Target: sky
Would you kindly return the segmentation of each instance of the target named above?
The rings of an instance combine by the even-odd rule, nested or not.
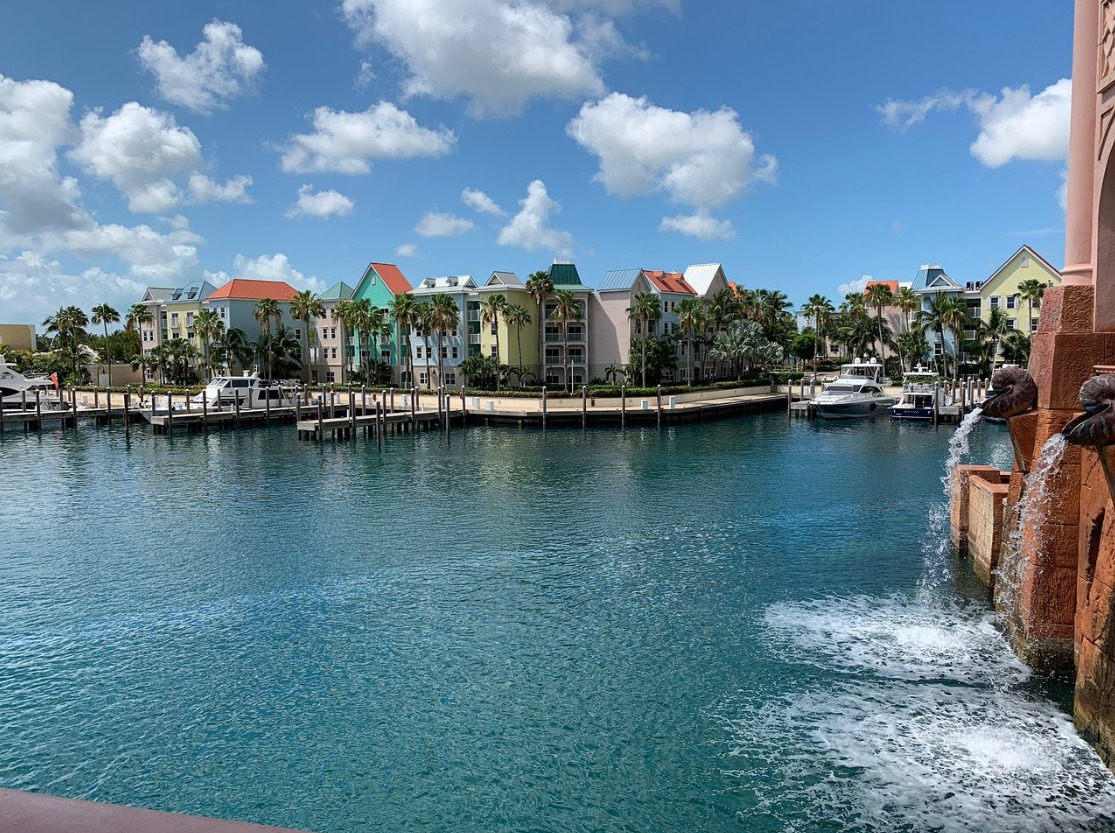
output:
[[[862,0],[486,0],[194,0],[182,4],[134,0],[10,0],[0,30],[0,323],[38,323],[61,306],[110,303],[123,313],[149,286],[176,287],[203,278],[218,286],[234,276],[279,279],[320,292],[341,279],[354,286],[370,261],[395,262],[415,286],[425,277],[513,271],[524,277],[558,259],[574,261],[585,283],[595,287],[608,270],[638,267],[681,271],[691,263],[721,262],[729,279],[745,287],[783,290],[796,305],[818,292],[838,301],[866,279],[911,281],[922,263],[940,263],[957,281],[983,280],[1024,243],[1061,266],[1071,77],[1072,3],[1046,0],[939,0],[933,4]]]

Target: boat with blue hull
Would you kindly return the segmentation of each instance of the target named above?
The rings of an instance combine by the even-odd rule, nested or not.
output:
[[[905,376],[903,390],[898,401],[891,410],[890,417],[894,420],[923,421],[932,421],[935,414],[939,414],[941,409],[953,405],[952,399],[944,389],[935,373],[924,368],[919,367]]]

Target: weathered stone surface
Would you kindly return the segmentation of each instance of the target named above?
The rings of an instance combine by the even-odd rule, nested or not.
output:
[[[1019,416],[1010,418],[1007,423],[1015,450],[1014,468],[1017,470],[1028,471],[1032,462],[1035,446],[1035,439],[1038,422],[1038,411],[1033,411]]]
[[[969,474],[967,548],[968,556],[972,559],[974,572],[988,587],[992,586],[994,569],[997,565],[1003,537],[1003,516],[1002,507],[1010,486],[1000,482],[999,473],[995,470],[993,483],[976,474]]]
[[[1115,700],[1115,660],[1088,639],[1076,646],[1077,670],[1074,701],[1074,722],[1083,737],[1095,746],[1101,756],[1110,767],[1115,760],[1115,711],[1111,708]]]
[[[1049,287],[1042,297],[1040,333],[1091,333],[1094,327],[1094,290],[1090,285]]]
[[[1045,639],[1052,638],[1072,640],[1074,635],[1076,607],[1076,569],[1046,568],[1025,576],[1020,595],[1022,628],[1026,639]]]
[[[1032,338],[1033,349],[1029,366],[1030,372],[1038,386],[1038,408],[1059,410],[1079,410],[1078,394],[1082,383],[1093,375],[1093,366],[1108,363],[1111,357],[1106,353],[1106,340],[1104,334],[1088,333],[1065,333],[1043,332],[1039,331]]]
[[[1004,477],[995,466],[960,465],[953,471],[950,495],[950,539],[953,547],[957,549],[962,557],[967,555],[967,534],[969,526],[969,482],[972,475],[979,476],[990,482],[998,483]]]

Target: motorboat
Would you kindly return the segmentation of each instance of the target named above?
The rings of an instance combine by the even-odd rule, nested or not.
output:
[[[62,405],[56,391],[57,386],[54,379],[44,376],[27,376],[19,371],[0,353],[0,407],[7,409],[34,409],[37,401],[39,409],[56,410]]]
[[[242,376],[218,376],[213,378],[202,391],[185,402],[174,402],[172,410],[177,413],[189,410],[200,412],[205,411],[212,412],[289,407],[294,407],[299,397],[297,386],[273,380],[261,380],[257,374],[245,372]],[[151,407],[141,409],[140,413],[149,421],[154,416],[168,415],[168,402],[165,397],[153,396]]]
[[[905,375],[902,393],[890,413],[890,418],[896,420],[929,421],[943,408],[953,404],[952,399],[940,383],[937,374],[931,370],[920,366]]]
[[[839,376],[810,401],[818,416],[830,419],[856,418],[873,416],[888,412],[895,404],[896,398],[887,393],[883,387],[884,375],[884,366],[873,359],[856,359],[853,363],[841,365]]]

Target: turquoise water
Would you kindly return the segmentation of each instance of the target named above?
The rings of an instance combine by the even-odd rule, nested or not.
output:
[[[665,430],[534,431],[473,429],[451,436],[392,437],[381,453],[373,443],[298,443],[290,427],[173,438],[101,429],[0,437],[0,786],[325,831],[1109,831],[1115,823],[1115,781],[1071,729],[1065,685],[1033,676],[1005,649],[979,589],[944,551],[942,471],[951,429],[874,423],[807,423],[773,415]],[[1007,465],[1010,445],[1001,428],[985,425],[972,436],[972,459]]]

